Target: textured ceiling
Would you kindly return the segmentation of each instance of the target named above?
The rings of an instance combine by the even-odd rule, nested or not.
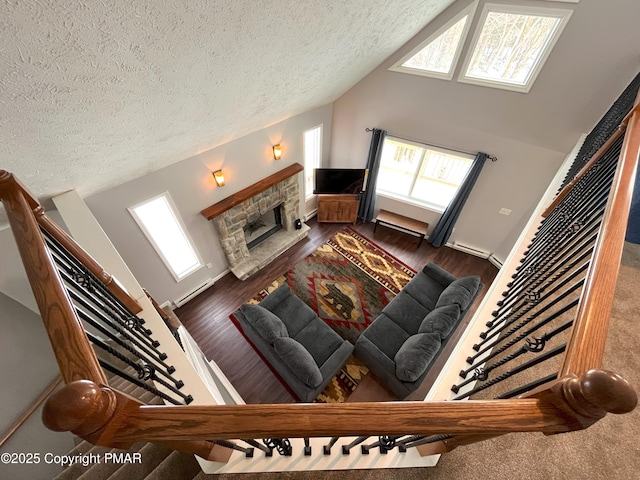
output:
[[[454,0],[339,0],[318,1],[302,0],[163,0],[76,0],[0,1],[0,168],[13,172],[41,199],[75,188],[84,196],[179,161],[290,116],[333,101],[412,37]]]

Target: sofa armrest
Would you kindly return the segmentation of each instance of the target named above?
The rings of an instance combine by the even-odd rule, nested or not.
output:
[[[320,367],[323,379],[331,379],[336,373],[345,363],[354,350],[354,346],[348,341],[345,339],[338,349],[334,351]],[[328,383],[328,380],[325,385]]]
[[[365,335],[361,335],[356,342],[355,350],[355,354],[370,370],[384,386],[395,394],[400,399],[404,398],[419,386],[425,374],[414,383],[404,382],[398,379],[396,375],[396,363],[385,354],[372,342],[365,336]]]
[[[423,268],[423,273],[427,275],[439,283],[444,287],[448,286],[450,284],[458,278],[456,277],[433,262],[428,262]]]

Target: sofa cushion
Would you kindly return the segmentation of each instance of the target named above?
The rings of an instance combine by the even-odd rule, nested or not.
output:
[[[310,387],[314,388],[319,386],[322,382],[323,378],[319,368],[312,356],[300,343],[293,339],[288,337],[280,337],[274,343],[274,348],[276,352],[281,359],[301,381]]]
[[[274,313],[285,325],[288,331],[289,336],[293,338],[310,322],[316,320],[317,316],[313,310],[295,295],[291,291],[287,284],[283,284],[261,301],[259,305]]]
[[[410,335],[416,333],[424,317],[429,313],[428,309],[410,295],[402,291],[384,308],[383,312],[394,322],[403,329]]]
[[[451,283],[441,294],[435,308],[445,305],[458,304],[461,310],[464,311],[468,308],[478,291],[481,280],[479,276],[470,276],[461,278]]]
[[[318,319],[317,321],[310,322],[296,335],[295,340],[304,346],[314,359],[317,365],[322,366],[331,355],[340,347],[344,340],[322,320]]]
[[[400,380],[408,382],[415,382],[425,371],[439,350],[441,344],[439,335],[432,333],[418,333],[408,338],[396,354],[394,359],[396,363],[396,375]]]
[[[418,331],[420,333],[431,333],[438,334],[441,341],[448,337],[459,320],[460,314],[460,309],[459,305],[454,303],[449,305],[444,305],[435,309],[426,316],[422,322]]]
[[[382,312],[374,321],[363,333],[362,335],[369,339],[383,353],[392,360],[400,348],[410,336],[407,332],[395,323]]]
[[[424,274],[419,273],[404,287],[402,291],[409,295],[418,302],[430,311],[434,308],[440,295],[445,287],[432,278]]]
[[[269,344],[273,344],[276,339],[282,337],[288,337],[288,330],[282,321],[273,313],[259,305],[251,304],[244,304],[239,308],[247,320],[255,329]]]

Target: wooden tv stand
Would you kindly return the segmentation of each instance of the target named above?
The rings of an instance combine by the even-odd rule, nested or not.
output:
[[[322,223],[356,223],[359,204],[359,195],[355,194],[318,194],[317,222]]]

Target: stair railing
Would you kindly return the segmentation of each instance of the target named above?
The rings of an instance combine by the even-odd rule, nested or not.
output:
[[[50,236],[59,244],[72,244],[65,249],[85,263],[87,259],[70,238],[64,238],[46,217],[36,199],[10,174],[0,170],[0,196],[5,206],[32,288],[66,385],[48,400],[43,416],[46,425],[56,431],[70,431],[95,444],[118,447],[140,441],[160,442],[222,462],[233,449],[249,454],[255,447],[269,455],[275,450],[284,455],[292,454],[288,438],[305,438],[305,453],[311,437],[329,437],[323,453],[329,452],[340,436],[357,437],[340,449],[344,455],[359,445],[363,454],[378,448],[382,454],[396,447],[400,452],[417,447],[423,455],[447,451],[454,447],[511,432],[538,432],[553,434],[585,428],[610,413],[625,413],[634,409],[638,398],[633,388],[617,374],[600,369],[629,208],[640,147],[640,114],[634,107],[619,129],[625,129],[619,163],[607,160],[612,154],[601,152],[603,161],[594,165],[572,189],[589,188],[586,199],[576,202],[571,191],[561,200],[571,203],[572,214],[579,220],[580,229],[566,231],[565,212],[554,209],[540,226],[532,245],[507,295],[484,337],[489,339],[498,324],[516,321],[509,316],[531,301],[538,315],[543,308],[539,303],[541,293],[527,287],[538,280],[538,259],[545,258],[546,275],[555,276],[556,261],[545,252],[549,246],[566,261],[582,259],[583,252],[594,250],[591,263],[569,263],[574,270],[562,274],[580,283],[581,293],[575,296],[573,283],[561,282],[568,296],[559,300],[560,315],[577,306],[577,315],[546,336],[571,333],[568,341],[513,369],[519,373],[554,357],[561,363],[557,371],[492,399],[472,399],[463,401],[321,404],[252,405],[145,405],[110,386],[86,335],[54,259],[65,255],[48,250],[45,239]],[[599,190],[599,182],[615,170],[609,195]],[[592,212],[604,211],[601,227],[592,225]],[[100,277],[109,279],[99,266],[92,267]],[[478,381],[483,378],[487,366],[478,368]],[[610,151],[618,140],[612,140],[609,147],[596,149]],[[533,340],[529,350],[535,352],[538,347]],[[240,439],[250,447],[242,446],[233,439]],[[266,439],[263,446],[255,438]],[[463,388],[476,389],[471,383]],[[558,228],[564,235],[554,235]]]
[[[0,195],[26,272],[65,385],[54,396],[73,409],[74,395],[69,396],[70,386],[91,384],[95,390],[91,392],[83,391],[84,398],[90,405],[90,418],[79,430],[83,438],[93,438],[90,434],[104,426],[107,417],[117,409],[133,405],[140,407],[142,403],[110,387],[103,366],[111,365],[96,356],[88,337],[93,337],[97,344],[104,343],[98,336],[84,328],[80,317],[83,311],[88,319],[102,315],[91,311],[93,305],[101,304],[104,309],[120,309],[133,322],[133,326],[139,326],[141,321],[134,315],[142,310],[137,302],[69,236],[47,217],[37,199],[10,173],[0,170]],[[218,461],[227,461],[229,454],[211,442],[195,441],[172,442],[168,440],[164,443],[180,450]],[[43,410],[44,425],[57,431],[76,431],[78,416],[84,413],[80,407],[77,413],[70,413],[63,418],[51,413],[52,407],[49,399]],[[112,338],[126,345],[132,339],[124,329],[118,328]],[[96,445],[126,447],[134,442],[118,441],[103,443],[97,440]],[[104,335],[111,333],[104,323],[96,326]],[[111,372],[126,378],[127,373],[114,366]],[[94,288],[100,290],[99,299],[92,298]],[[65,267],[71,272],[65,285]],[[84,304],[84,311],[77,307],[77,302]],[[68,284],[76,284],[77,289],[69,288]],[[139,381],[135,377],[129,376],[132,382]],[[112,321],[111,330],[118,326]],[[158,391],[163,399],[168,396]],[[107,349],[116,350],[106,344]]]

